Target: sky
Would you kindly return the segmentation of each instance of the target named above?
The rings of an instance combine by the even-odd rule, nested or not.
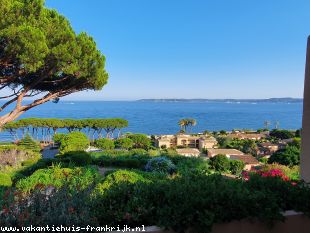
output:
[[[72,100],[132,100],[146,98],[257,98],[284,97],[302,97],[307,36],[310,34],[310,1],[304,0],[167,0],[47,0],[46,5],[50,8],[54,8],[68,19],[77,33],[86,32],[94,38],[100,51],[106,56],[106,69],[109,74],[109,81],[102,91],[95,92],[91,91],[78,93],[65,97]]]

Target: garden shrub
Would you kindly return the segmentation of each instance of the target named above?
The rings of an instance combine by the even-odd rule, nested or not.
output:
[[[61,133],[56,133],[55,135],[54,133],[53,139],[54,143],[60,144],[62,140],[63,140],[66,135],[67,134]]]
[[[39,187],[44,188],[47,186],[52,186],[56,188],[59,188],[65,185],[70,187],[78,183],[80,189],[85,188],[99,178],[99,174],[97,169],[89,167],[81,168],[62,168],[59,166],[55,166],[45,169],[40,169],[36,171],[30,176],[26,178],[19,180],[16,185],[16,188],[24,193],[29,193]]]
[[[37,152],[32,150],[26,149],[25,148],[20,146],[12,145],[13,146],[9,146],[1,147],[0,152],[0,171],[5,171],[9,170],[11,172],[17,171],[33,165],[40,159],[41,159],[41,154]]]
[[[236,175],[240,175],[245,166],[245,163],[243,161],[237,160],[230,160],[230,166],[229,170],[230,170],[232,174]]]
[[[12,186],[12,181],[10,175],[5,173],[0,172],[0,188],[1,186],[4,187],[8,187]]]
[[[211,167],[215,169],[216,171],[221,172],[227,172],[229,170],[230,166],[230,160],[224,155],[220,154],[215,156],[211,158],[210,159],[210,163]]]
[[[133,184],[139,182],[150,182],[150,180],[145,178],[140,174],[134,171],[124,170],[118,170],[108,175],[103,182],[98,184],[95,189],[96,193],[101,194],[103,194],[105,190],[109,189],[111,186],[116,185],[122,183],[129,183]]]
[[[264,165],[261,169],[261,171],[266,172],[267,172],[271,170],[280,170],[288,177],[292,180],[298,180],[300,179],[299,170],[299,166],[287,167],[289,166],[282,165],[280,164],[274,163],[272,164],[268,164]]]
[[[149,153],[144,149],[133,149],[128,152],[132,155],[146,155]]]
[[[199,174],[208,174],[210,171],[208,161],[200,157],[196,158],[196,157],[174,156],[173,157],[169,157],[176,166],[177,168],[177,170],[180,174],[185,175],[194,174],[192,175]]]
[[[278,151],[271,155],[268,161],[268,163],[278,163],[283,165],[290,166],[299,165],[300,157],[300,148],[296,147],[298,146],[289,145],[284,149],[278,150]]]
[[[129,138],[121,138],[117,139],[114,141],[115,145],[116,148],[129,150],[130,149],[133,147],[133,141]]]
[[[99,166],[108,166],[117,167],[136,168],[143,168],[147,162],[148,160],[148,158],[138,156],[132,157],[134,156],[116,156],[102,155],[100,156],[96,156],[91,159],[93,159],[93,163]]]
[[[172,173],[176,172],[176,167],[172,162],[171,160],[165,157],[155,157],[157,158],[153,158],[148,161],[145,167],[145,170],[149,172],[157,172],[167,174],[174,174]]]
[[[51,195],[47,195],[43,192],[37,191],[29,195],[29,198],[23,199],[15,200],[14,204],[14,208],[9,208],[8,205],[4,205],[3,209],[5,210],[0,213],[0,226],[6,226],[23,227],[32,225],[33,226],[44,226],[48,225],[56,227],[65,226],[70,226],[74,225],[79,226],[85,226],[90,225],[94,227],[99,227],[98,221],[94,218],[89,199],[90,191],[87,189],[76,192],[71,192],[65,187],[56,191],[52,191]],[[29,205],[29,200],[31,200],[32,205]]]
[[[153,150],[148,150],[148,155],[153,157],[157,156],[161,156],[159,155],[161,154],[159,150],[157,150],[151,149]]]
[[[280,139],[289,139],[294,137],[295,135],[294,133],[288,130],[273,129],[270,133],[269,135],[272,137],[274,137]]]
[[[38,143],[32,139],[32,137],[28,134],[26,134],[26,136],[18,142],[18,145],[25,149],[30,150],[37,152],[39,152],[41,149]]]
[[[113,140],[105,138],[99,138],[101,139],[97,139],[94,141],[94,145],[98,148],[105,150],[111,150],[115,148],[115,146]]]
[[[61,159],[61,160],[66,162],[75,164],[77,166],[86,166],[92,163],[92,159],[90,154],[84,151],[71,151],[59,156]]]
[[[67,134],[62,138],[61,142],[60,149],[59,148],[61,154],[71,151],[82,151],[88,148],[89,144],[89,141],[87,137],[84,133],[80,132],[72,132],[68,134]]]
[[[99,197],[96,203],[95,213],[100,224],[108,224],[112,225],[125,224],[132,226],[138,226],[142,224],[149,225],[155,225],[175,230],[177,232],[184,232],[190,229],[194,232],[211,232],[213,223],[220,223],[243,219],[256,219],[269,224],[276,220],[283,220],[282,212],[286,210],[294,210],[309,213],[310,204],[307,200],[310,196],[310,188],[302,185],[293,185],[277,177],[256,177],[246,182],[239,180],[226,179],[219,175],[202,176],[196,175],[194,181],[192,177],[184,177],[157,182],[149,183],[138,182],[133,184],[129,183],[122,183],[112,186],[104,191],[104,196]],[[309,203],[302,206],[302,202]]]

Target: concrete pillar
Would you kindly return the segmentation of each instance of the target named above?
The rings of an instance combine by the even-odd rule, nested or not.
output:
[[[306,63],[305,71],[304,90],[303,108],[302,127],[302,134],[301,155],[301,159],[300,163],[301,171],[301,179],[305,180],[306,182],[310,182],[310,37],[309,35],[307,44]]]

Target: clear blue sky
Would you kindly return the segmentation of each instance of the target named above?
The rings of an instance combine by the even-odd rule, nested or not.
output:
[[[66,97],[70,99],[127,100],[145,98],[258,98],[281,97],[303,97],[303,83],[306,43],[306,39],[310,31],[310,0],[304,0],[129,0],[47,0],[46,5],[57,10],[68,18],[76,32],[84,31],[93,36],[99,48],[106,57],[106,68],[110,76],[109,82],[101,92],[85,92]]]

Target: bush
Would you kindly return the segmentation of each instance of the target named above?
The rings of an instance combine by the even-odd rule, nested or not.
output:
[[[290,179],[295,181],[300,179],[299,170],[299,166],[288,167],[288,166],[283,165],[275,163],[271,164],[268,164],[264,165],[261,169],[261,171],[266,172],[270,171],[271,170],[281,170],[286,176],[290,178]]]
[[[81,168],[62,168],[59,166],[55,166],[50,168],[44,169],[40,169],[36,171],[30,176],[26,178],[19,180],[16,185],[16,188],[24,193],[29,193],[36,189],[43,189],[48,186],[52,186],[56,188],[60,188],[65,186],[72,187],[72,191],[77,191],[73,188],[78,185],[80,190],[86,188],[91,184],[95,182],[99,178],[99,174],[97,169],[89,167]]]
[[[84,166],[88,165],[92,163],[92,159],[90,154],[84,151],[70,151],[72,152],[68,152],[60,156],[60,158],[67,162],[72,163],[78,166]]]
[[[270,132],[270,136],[280,139],[289,139],[294,137],[295,135],[294,133],[288,130],[283,130],[275,129]]]
[[[283,165],[290,166],[299,165],[300,157],[300,148],[299,148],[295,146],[288,145],[285,149],[280,150],[271,155],[268,161],[268,163],[272,164],[273,163],[278,163]]]
[[[186,232],[190,229],[194,232],[211,232],[213,223],[220,223],[243,219],[257,219],[264,222],[269,223],[276,220],[283,220],[282,212],[286,210],[294,210],[309,213],[310,207],[308,200],[310,193],[310,188],[297,185],[295,186],[276,177],[256,177],[246,182],[239,180],[224,179],[222,176],[216,175],[204,176],[196,176],[194,181],[192,177],[184,177],[157,182],[149,183],[138,182],[133,184],[127,183],[122,183],[113,186],[105,190],[104,196],[98,199],[94,208],[100,224],[137,226],[142,224],[149,225],[155,225],[171,229],[177,232]]]
[[[121,139],[116,139],[115,142],[115,147],[117,148],[129,150],[130,149],[133,147],[133,141],[129,138],[119,138]]]
[[[72,132],[70,133],[65,135],[61,141],[60,149],[60,153],[65,153],[71,151],[82,151],[88,148],[89,144],[89,141],[87,137],[84,133],[80,132]]]
[[[158,156],[161,154],[159,150],[152,150],[154,149],[148,151],[148,155],[153,157]]]
[[[153,158],[149,160],[145,167],[145,170],[149,172],[157,172],[165,174],[172,174],[176,171],[176,167],[172,162],[171,160],[165,157],[156,157],[158,158]]]
[[[151,139],[146,136],[148,135],[140,134],[132,134],[127,137],[130,138],[132,140],[133,144],[133,148],[139,148],[147,150],[151,145]]]
[[[176,166],[179,174],[187,176],[191,174],[194,175],[198,174],[199,175],[205,175],[209,173],[210,171],[208,161],[200,157],[197,158],[195,157],[175,156],[169,157]]]
[[[116,185],[122,183],[129,183],[133,184],[139,182],[150,182],[150,180],[145,178],[140,174],[137,173],[133,171],[123,170],[118,170],[108,175],[103,182],[98,184],[95,189],[95,193],[98,194],[103,194],[105,190],[109,189],[111,186]]]
[[[111,150],[115,148],[115,146],[113,140],[105,138],[102,138],[95,140],[94,145],[99,148],[105,150]]]
[[[227,172],[230,168],[230,161],[225,155],[220,154],[215,156],[211,158],[210,159],[210,164],[212,168],[219,172]]]
[[[29,134],[25,134],[27,135],[22,139],[19,141],[18,145],[28,150],[33,150],[31,151],[39,152],[41,150],[39,144],[33,140]]]
[[[54,143],[60,144],[63,139],[65,138],[66,134],[62,133],[56,133],[55,135],[54,133],[53,139]]]
[[[28,167],[33,166],[40,158],[41,160],[41,154],[38,152],[31,150],[25,148],[21,146],[11,145],[13,146],[2,146],[0,149],[0,171],[5,171],[9,170],[10,172],[19,171]]]
[[[93,163],[99,166],[113,166],[117,167],[138,168],[143,168],[147,162],[149,158],[149,156],[145,155],[133,155],[129,152],[119,151],[112,151],[111,154],[108,150],[104,152],[99,152],[91,153],[92,159],[93,159]]]
[[[4,187],[8,187],[12,186],[12,181],[10,175],[9,175],[5,173],[0,173],[0,188],[1,186]]]
[[[74,225],[81,226],[85,226],[90,225],[95,227],[99,227],[98,221],[94,218],[89,199],[90,192],[88,189],[77,192],[71,192],[65,187],[58,190],[53,190],[49,195],[43,192],[37,191],[29,195],[29,197],[25,199],[19,199],[14,202],[14,208],[8,208],[4,205],[4,210],[0,214],[0,226],[6,226],[23,227],[32,225],[35,226],[44,226],[49,225],[55,227],[66,226],[70,226]],[[31,204],[29,204],[29,200],[31,200]],[[76,186],[75,190],[79,188]]]
[[[232,174],[236,175],[240,175],[245,166],[245,163],[243,161],[237,160],[230,160],[230,167],[229,171],[230,170]]]
[[[128,152],[132,155],[147,155],[148,153],[146,150],[142,149],[133,149]]]

